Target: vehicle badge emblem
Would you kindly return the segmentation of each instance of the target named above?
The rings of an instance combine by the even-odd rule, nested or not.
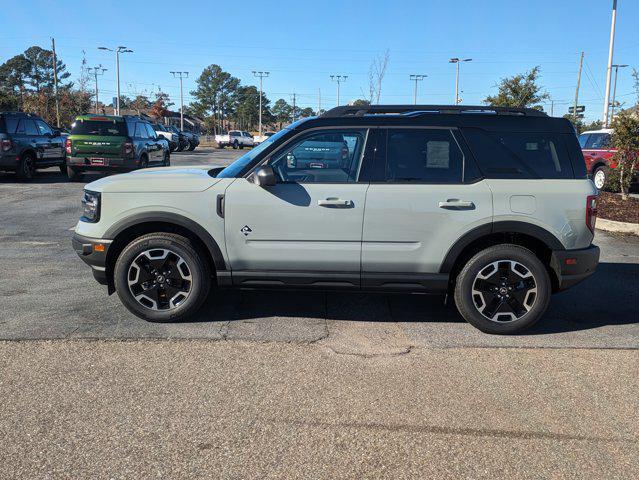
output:
[[[249,226],[245,225],[240,231],[246,236],[248,236],[252,231],[252,230]]]

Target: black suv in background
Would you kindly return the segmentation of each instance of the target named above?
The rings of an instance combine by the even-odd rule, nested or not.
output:
[[[27,180],[33,178],[37,168],[57,166],[64,172],[65,162],[65,150],[64,146],[65,140],[60,131],[53,128],[38,116],[21,112],[0,112],[0,171],[14,171],[19,178]]]
[[[67,175],[72,180],[77,180],[83,171],[107,171],[124,172],[153,165],[158,166],[170,166],[170,153],[168,140],[158,137],[151,123],[139,117],[131,116],[83,115],[77,117],[72,126],[71,133],[66,142],[67,162]]]

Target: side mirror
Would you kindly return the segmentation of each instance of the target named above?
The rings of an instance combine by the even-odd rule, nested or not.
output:
[[[254,173],[253,178],[253,182],[260,187],[264,187],[275,186],[277,182],[274,170],[271,166],[266,165],[261,167]]]

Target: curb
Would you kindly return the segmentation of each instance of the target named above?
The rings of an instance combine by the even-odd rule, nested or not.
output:
[[[597,218],[596,223],[596,229],[610,232],[625,233],[633,234],[639,236],[639,224],[633,223],[614,221],[601,218]]]

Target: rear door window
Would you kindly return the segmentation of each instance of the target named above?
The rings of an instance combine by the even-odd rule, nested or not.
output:
[[[136,125],[135,133],[135,137],[144,139],[148,138],[148,134],[144,124],[140,122],[139,121]]]
[[[24,128],[26,135],[32,136],[36,136],[40,135],[34,121],[30,119],[23,119],[22,122],[24,124]]]
[[[451,131],[447,129],[388,129],[387,134],[387,140],[385,178],[385,182],[406,182],[448,184],[457,184],[462,182],[464,156]]]
[[[605,149],[609,148],[610,144],[610,135],[606,133],[592,133],[589,137],[586,143],[586,147],[584,148],[591,149]]]
[[[563,140],[558,134],[538,132],[489,132],[474,128],[465,128],[463,132],[472,150],[482,174],[487,178],[504,179],[510,178],[527,179],[559,179],[574,178],[571,162]]]
[[[146,127],[148,138],[154,138],[156,137],[156,133],[152,126],[150,124],[146,124],[145,123]]]

